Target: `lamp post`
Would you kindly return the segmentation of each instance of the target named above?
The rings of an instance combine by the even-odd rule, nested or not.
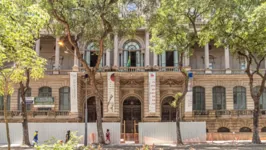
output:
[[[86,75],[84,77],[86,82],[85,85],[86,86],[85,89],[86,87],[85,92],[85,96],[86,94],[85,99],[85,133],[84,142],[84,146],[87,146],[87,129],[88,115],[87,99],[87,86],[88,74],[84,74]]]

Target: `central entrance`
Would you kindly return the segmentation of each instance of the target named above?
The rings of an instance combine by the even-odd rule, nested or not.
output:
[[[142,121],[141,120],[141,104],[140,100],[135,97],[128,97],[123,103],[123,116],[124,126],[122,129],[123,131],[121,132],[125,133],[124,138],[124,140],[128,140],[132,141],[132,140],[136,141],[135,138],[135,134],[139,133],[138,132],[138,122]]]

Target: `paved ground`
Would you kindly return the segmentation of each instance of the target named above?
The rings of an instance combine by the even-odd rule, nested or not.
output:
[[[179,147],[171,146],[163,146],[155,145],[155,146],[154,150],[221,150],[219,149],[224,150],[266,150],[266,144],[256,145],[255,145],[248,143],[236,144],[228,143],[225,143],[221,144],[201,144],[189,145],[177,146]],[[135,150],[139,149],[140,150],[142,147],[142,145],[107,145],[102,147],[103,150]],[[34,150],[34,148],[22,147],[12,147],[12,150]],[[1,145],[0,150],[4,150],[7,149],[6,147],[2,146]]]

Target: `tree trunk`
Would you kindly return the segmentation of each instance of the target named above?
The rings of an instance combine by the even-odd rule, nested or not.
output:
[[[21,93],[22,103],[21,107],[22,105],[22,115],[23,119],[22,123],[23,131],[23,143],[21,144],[26,145],[30,146],[29,136],[28,129],[28,124],[27,115],[26,104],[25,95],[24,88],[22,88],[24,89],[20,88],[21,92],[20,90]]]
[[[105,144],[104,134],[103,131],[102,123],[101,106],[101,102],[97,88],[95,76],[97,75],[93,72],[92,72],[90,77],[91,79],[91,81],[92,91],[95,96],[96,106],[96,113],[97,119],[96,123],[97,125],[98,139],[98,143],[103,144]]]
[[[177,141],[177,145],[183,145],[182,138],[181,137],[180,122],[180,118],[179,105],[176,107],[176,129]]]
[[[4,116],[6,128],[6,133],[8,144],[8,150],[12,149],[10,148],[11,144],[10,139],[9,128],[7,114],[7,105],[8,107],[7,102],[8,98],[7,100],[8,96],[8,83],[6,80],[4,91],[4,97],[3,95],[4,103]]]
[[[259,134],[259,119],[260,109],[259,102],[259,98],[255,98],[257,99],[254,99],[254,105],[253,120],[253,132],[252,143],[257,144],[261,144],[261,142]]]

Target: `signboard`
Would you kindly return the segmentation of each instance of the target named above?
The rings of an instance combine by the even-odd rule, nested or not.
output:
[[[33,104],[34,102],[34,97],[25,97],[26,104]],[[22,98],[20,96],[20,103],[22,103]]]
[[[154,72],[149,72],[149,87],[148,85],[149,91],[149,112],[151,113],[155,113],[156,109],[156,73]]]
[[[115,110],[115,102],[114,98],[115,94],[115,73],[113,72],[108,72],[107,75],[107,94],[108,96],[107,99],[108,97],[107,102],[107,112],[114,112]]]
[[[53,97],[36,97],[34,101],[34,104],[37,105],[54,105],[54,101]]]
[[[71,108],[71,112],[78,112],[78,106],[77,91],[77,72],[71,72],[70,75],[70,92],[71,100],[70,98]]]
[[[193,76],[192,72],[189,72],[188,74],[189,78],[188,85],[188,91],[185,97],[185,112],[192,112],[193,106]]]

